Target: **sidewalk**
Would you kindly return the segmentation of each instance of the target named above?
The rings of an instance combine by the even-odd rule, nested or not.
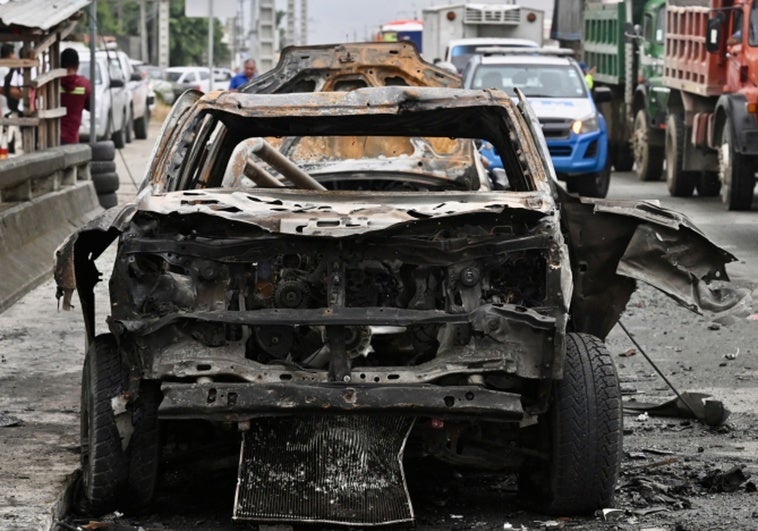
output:
[[[58,311],[54,283],[51,279],[29,293],[0,315],[0,530],[49,530],[64,515],[70,502],[65,498],[79,469],[79,409],[81,373],[84,356],[84,329],[78,298],[74,298],[75,309],[69,312]],[[120,203],[132,200],[144,175],[144,169],[161,125],[154,120],[150,124],[149,139],[132,141],[115,159],[121,183],[118,193]],[[105,317],[108,313],[107,282],[116,248],[111,246],[97,262],[98,268],[103,274],[103,281],[96,286],[97,332],[106,332]],[[134,180],[128,175],[126,160]],[[5,426],[17,419],[17,425]]]

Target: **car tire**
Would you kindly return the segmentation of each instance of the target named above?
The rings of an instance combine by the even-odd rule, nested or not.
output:
[[[603,198],[607,196],[610,182],[611,172],[610,163],[607,163],[605,168],[602,171],[590,174],[573,176],[567,178],[567,187],[570,192],[578,193],[579,195],[589,197]]]
[[[107,173],[111,173],[116,171],[116,165],[114,161],[110,160],[98,160],[94,159],[94,150],[93,153],[93,159],[90,163],[90,171],[91,175],[98,175]]]
[[[158,407],[162,398],[159,382],[151,381],[142,381],[138,398],[133,405],[132,413],[133,431],[127,451],[129,466],[126,487],[127,498],[124,508],[133,513],[142,513],[149,508],[153,500],[159,472],[160,452],[160,426],[158,416]]]
[[[120,181],[118,174],[114,172],[108,172],[110,173],[94,174],[91,176],[97,195],[113,193],[119,189]]]
[[[112,399],[120,395],[123,389],[123,377],[120,359],[115,341],[111,334],[96,336],[85,357],[82,384],[80,423],[82,484],[83,494],[89,510],[96,513],[102,513],[110,511],[115,507],[123,484],[128,474],[128,468],[111,403]]]
[[[134,120],[134,130],[136,139],[146,139],[148,135],[149,117],[149,111],[146,107],[145,113],[141,117]]]
[[[695,175],[691,172],[683,170],[683,159],[685,136],[685,127],[681,114],[673,113],[667,117],[666,136],[666,179],[669,192],[672,197],[688,197],[692,196],[695,186],[696,180]]]
[[[635,160],[633,151],[628,143],[623,143],[613,145],[613,167],[616,171],[625,172],[632,170]]]
[[[525,501],[545,513],[555,515],[589,514],[600,508],[613,506],[614,492],[620,469],[623,436],[621,395],[618,377],[611,355],[601,340],[591,335],[568,333],[563,378],[553,384],[551,404],[547,413],[541,416],[538,425],[527,428],[532,443],[536,443],[536,449],[545,457],[527,457],[519,474],[519,493]]]
[[[115,148],[119,149],[123,149],[125,146],[125,132],[127,121],[125,120],[121,127],[118,131],[114,131],[111,137],[114,144]]]
[[[133,129],[134,125],[133,111],[130,109],[128,112],[128,116],[125,127],[124,131],[125,143],[131,143],[133,139],[132,134]]]
[[[115,144],[110,140],[103,140],[95,143],[91,145],[92,155],[92,161],[113,161],[115,158]]]
[[[704,197],[714,197],[718,196],[721,189],[721,184],[718,172],[701,171],[696,181],[695,187],[699,196]]]
[[[118,200],[117,195],[114,191],[110,193],[98,194],[98,200],[101,206],[106,209],[112,208],[118,204]]]
[[[650,132],[647,123],[647,119],[645,111],[641,109],[635,114],[632,144],[637,176],[641,181],[657,181],[661,179],[663,172],[664,151],[662,147],[650,144]]]
[[[719,178],[722,185],[721,191],[722,201],[728,210],[749,210],[752,206],[755,181],[755,167],[750,163],[750,159],[735,151],[731,139],[731,126],[730,121],[726,120],[722,129],[721,142],[718,153],[719,167]]]

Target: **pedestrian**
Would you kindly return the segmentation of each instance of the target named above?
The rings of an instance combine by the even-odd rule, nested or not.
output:
[[[232,78],[229,84],[229,90],[237,90],[238,88],[252,80],[256,74],[256,65],[254,59],[247,59],[243,65],[243,70]]]
[[[5,69],[2,75],[2,99],[2,116],[9,118],[17,118],[22,116],[21,107],[23,94],[22,90],[23,82],[23,76],[19,68],[15,67]],[[4,152],[14,153],[18,155],[23,153],[21,147],[22,141],[20,128],[16,125],[9,125],[2,130],[3,143],[7,144],[3,148]],[[17,58],[13,43],[4,43],[0,49],[0,59],[12,60]]]
[[[67,73],[61,80],[61,103],[66,109],[66,115],[61,118],[61,145],[79,143],[79,129],[81,124],[83,108],[89,110],[91,86],[90,82],[86,77],[78,75],[79,59],[77,51],[71,48],[66,48],[61,54],[61,67],[66,69]]]
[[[596,67],[589,68],[587,64],[583,62],[579,62],[579,65],[582,70],[586,84],[589,90],[592,91],[594,87],[594,75],[596,71]]]

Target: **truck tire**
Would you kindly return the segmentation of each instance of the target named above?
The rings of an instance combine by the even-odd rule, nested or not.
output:
[[[141,117],[134,120],[134,130],[136,139],[146,139],[148,135],[149,115],[147,107],[145,113]]]
[[[126,124],[124,132],[125,138],[125,143],[131,143],[133,139],[132,137],[132,133],[134,125],[133,112],[130,107],[128,111],[128,115]]]
[[[589,514],[600,508],[612,506],[622,455],[622,405],[618,376],[610,354],[602,341],[590,334],[567,334],[567,344],[563,378],[553,384],[550,409],[539,420],[537,425],[525,429],[527,442],[547,457],[528,457],[519,472],[519,493],[526,503],[536,505],[536,509],[548,514],[559,515]]]
[[[695,186],[695,177],[693,173],[682,170],[683,164],[683,157],[685,137],[685,127],[681,114],[672,113],[667,117],[666,136],[666,176],[668,189],[671,196],[676,197],[688,197],[692,196]]]
[[[641,109],[635,115],[632,142],[636,171],[638,178],[643,181],[656,181],[661,179],[663,170],[664,151],[661,146],[656,146],[650,145],[650,138],[646,115],[645,111]]]
[[[111,135],[111,139],[113,142],[116,149],[121,149],[125,147],[125,141],[124,126],[121,130],[116,131]]]
[[[714,197],[718,196],[721,188],[721,184],[718,172],[701,171],[698,176],[696,183],[696,189],[699,196],[704,197]]]
[[[613,167],[616,171],[625,172],[632,170],[635,160],[634,153],[629,144],[625,143],[613,145]]]
[[[734,150],[731,141],[731,126],[730,121],[726,120],[722,131],[720,148],[718,152],[719,168],[719,177],[722,185],[721,194],[723,203],[728,210],[749,210],[752,204],[755,181],[755,169],[750,163],[750,159]]]

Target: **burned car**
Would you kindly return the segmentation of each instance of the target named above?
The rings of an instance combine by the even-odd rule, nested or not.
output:
[[[162,129],[136,203],[110,210],[71,236],[57,251],[56,280],[66,308],[77,291],[84,316],[88,344],[82,380],[82,463],[84,496],[94,510],[141,508],[153,497],[160,452],[160,422],[165,419],[219,423],[239,429],[240,459],[234,519],[373,525],[414,521],[402,465],[405,449],[452,462],[518,473],[521,496],[546,513],[583,514],[612,504],[622,450],[621,396],[614,364],[602,340],[617,320],[638,280],[652,283],[695,311],[730,305],[729,291],[712,289],[711,280],[726,280],[724,265],[733,257],[708,241],[682,216],[651,204],[578,199],[558,189],[537,121],[524,99],[517,104],[500,91],[454,89],[444,86],[418,86],[406,75],[390,86],[361,86],[356,72],[345,91],[287,92],[290,76],[263,78],[266,93],[185,93],[175,105]],[[105,334],[96,329],[93,289],[100,276],[93,261],[115,240],[119,244],[110,280],[110,313]],[[496,191],[474,145],[480,138],[494,145],[504,162],[507,185]]]

